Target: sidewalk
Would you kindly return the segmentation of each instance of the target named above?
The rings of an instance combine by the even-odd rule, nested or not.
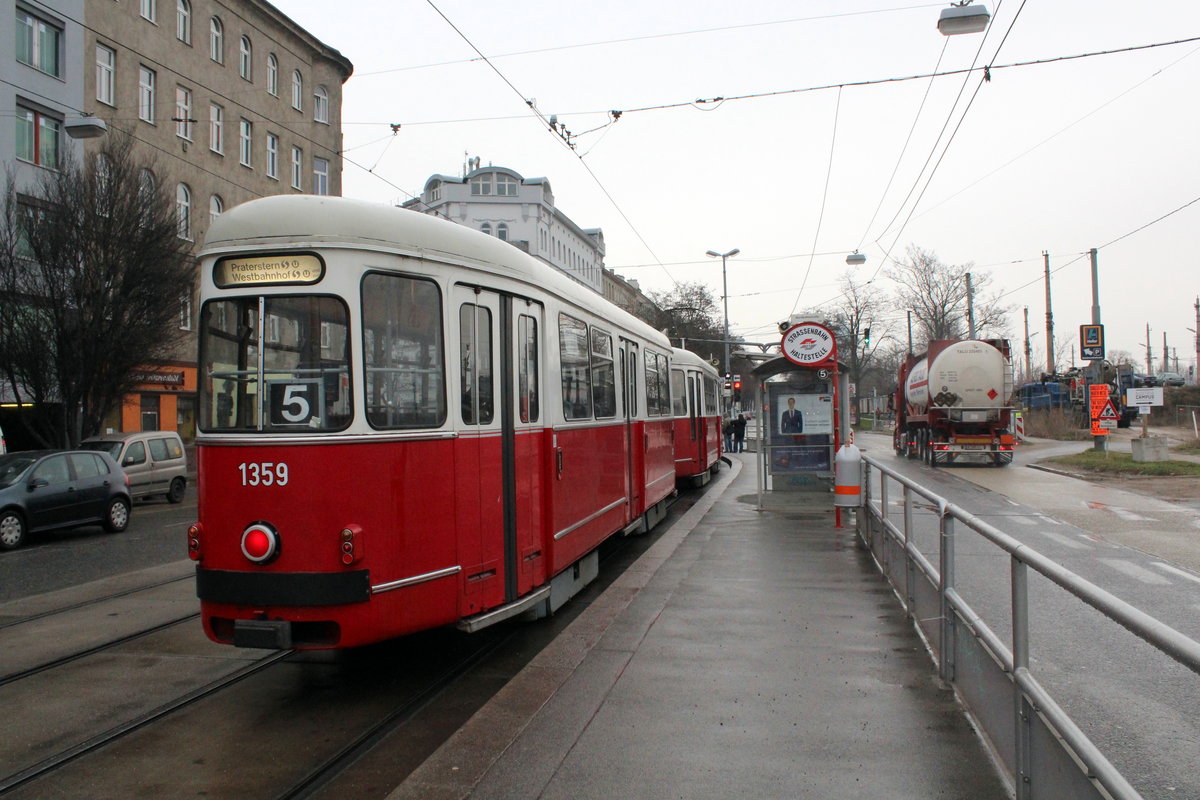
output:
[[[756,512],[753,455],[745,454],[721,474],[697,504],[564,632],[390,795],[388,800],[652,798],[948,798],[999,800],[1009,795],[950,691],[938,688],[934,667],[891,592],[848,528],[835,531],[828,496],[774,495],[771,511]]]

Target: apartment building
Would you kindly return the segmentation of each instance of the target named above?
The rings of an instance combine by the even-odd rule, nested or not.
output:
[[[341,88],[354,69],[350,61],[264,0],[82,0],[87,25],[77,45],[83,77],[82,110],[105,121],[109,129],[130,134],[139,157],[154,161],[153,179],[167,185],[175,203],[180,237],[200,244],[212,218],[235,205],[257,197],[290,193],[341,195]],[[180,351],[161,363],[144,365],[138,390],[125,398],[121,411],[107,425],[117,430],[177,429],[188,439],[195,431],[196,338],[188,335]],[[180,298],[180,327],[189,332],[197,324],[193,287]],[[97,139],[86,147],[100,147]]]

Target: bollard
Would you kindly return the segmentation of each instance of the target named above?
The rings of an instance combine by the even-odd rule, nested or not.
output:
[[[858,507],[861,503],[861,467],[862,461],[859,449],[853,444],[846,444],[837,451],[835,458],[835,492],[834,503],[835,507]]]

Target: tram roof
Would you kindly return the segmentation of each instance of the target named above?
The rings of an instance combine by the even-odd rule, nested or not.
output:
[[[545,290],[642,335],[662,347],[671,347],[666,335],[565,275],[559,270],[500,239],[444,219],[395,206],[340,197],[308,195],[278,195],[251,200],[226,211],[213,220],[199,254],[201,258],[249,248],[318,247],[361,247],[381,250],[455,264],[464,262]]]
[[[672,347],[673,353],[673,361],[678,366],[691,366],[700,368],[715,375],[717,374],[716,368],[711,363],[692,351],[675,347]]]

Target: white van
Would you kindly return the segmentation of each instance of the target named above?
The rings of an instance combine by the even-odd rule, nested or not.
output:
[[[180,503],[185,496],[187,465],[183,443],[178,433],[171,431],[144,431],[140,432],[104,434],[88,438],[81,444],[81,448],[107,452],[128,476],[131,498],[138,499],[161,495],[172,503]]]

